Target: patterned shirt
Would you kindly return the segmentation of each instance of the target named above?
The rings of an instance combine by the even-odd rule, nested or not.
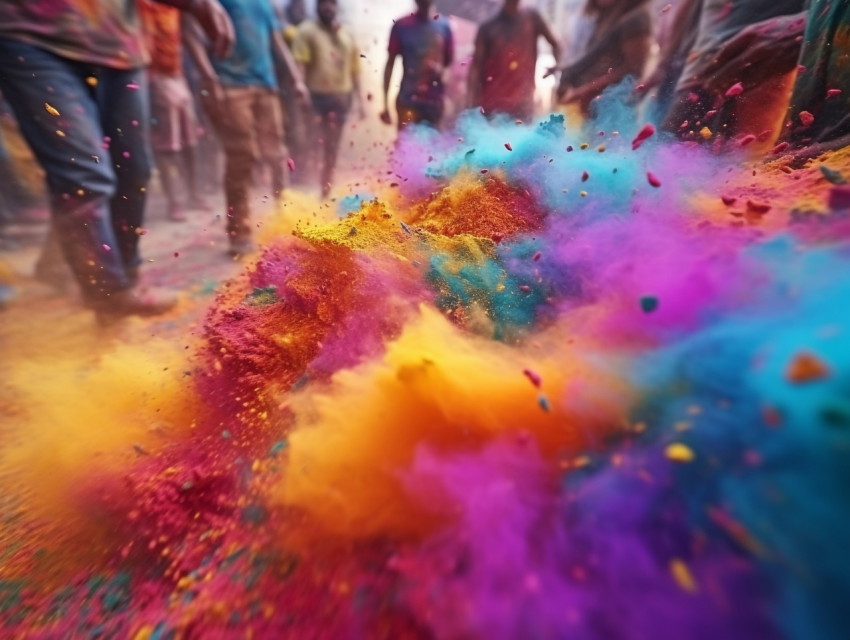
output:
[[[0,37],[22,41],[72,60],[119,69],[132,69],[144,66],[149,61],[141,36],[137,11],[136,0],[0,0]]]
[[[443,71],[451,63],[454,53],[454,46],[451,30],[448,22],[443,16],[436,19],[419,17],[415,14],[399,19],[394,25],[391,31],[388,49],[390,56],[402,55],[404,71],[398,98],[399,104],[412,106],[421,105],[442,105],[445,90],[443,79]]]

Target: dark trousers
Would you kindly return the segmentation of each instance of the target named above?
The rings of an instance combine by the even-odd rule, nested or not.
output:
[[[0,37],[0,90],[12,108],[22,133],[45,172],[54,227],[65,257],[87,300],[98,300],[129,286],[126,269],[139,265],[138,241],[144,213],[145,193],[150,175],[150,157],[147,144],[148,108],[146,75],[143,69],[125,71],[71,61],[29,44]]]

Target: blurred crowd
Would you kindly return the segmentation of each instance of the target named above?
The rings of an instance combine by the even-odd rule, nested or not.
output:
[[[330,196],[347,121],[367,118],[371,93],[364,90],[362,35],[346,21],[335,0],[168,0],[3,0],[0,4],[0,118],[13,125],[43,172],[46,196],[24,180],[0,136],[0,250],[14,248],[3,232],[10,224],[50,224],[34,277],[53,284],[70,270],[85,302],[103,323],[128,315],[159,315],[174,306],[173,296],[139,287],[139,247],[150,180],[154,167],[170,221],[185,222],[188,212],[210,210],[223,192],[229,255],[237,259],[253,251],[250,194],[259,183],[280,199],[288,186],[316,192],[322,199]],[[850,143],[850,2],[829,0],[681,0],[664,4],[650,0],[590,0],[571,10],[566,26],[553,22],[550,2],[443,2],[398,0],[399,14],[388,35],[377,118],[401,130],[413,123],[444,127],[465,108],[478,109],[486,117],[528,121],[541,113],[540,80],[553,78],[552,104],[576,122],[593,117],[607,88],[627,91],[626,100],[671,137],[723,151],[753,144],[802,159]],[[0,308],[9,293],[0,280]]]

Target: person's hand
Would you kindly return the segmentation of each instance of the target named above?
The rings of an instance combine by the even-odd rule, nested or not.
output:
[[[209,39],[211,44],[212,52],[217,58],[224,58],[228,56],[235,42],[235,31],[230,17],[217,0],[193,0],[190,6],[190,12],[198,22]]]
[[[294,87],[294,91],[298,101],[304,104],[308,104],[310,100],[310,94],[309,90],[304,82],[299,80],[295,83]]]
[[[204,78],[202,82],[202,88],[208,109],[215,111],[222,108],[227,99],[223,86],[217,77],[212,77],[208,78]]]
[[[392,123],[392,119],[391,117],[388,109],[384,109],[381,113],[379,117],[382,122],[387,125],[391,125]]]

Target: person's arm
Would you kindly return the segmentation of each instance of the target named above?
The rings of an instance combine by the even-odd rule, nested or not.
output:
[[[596,62],[598,58],[609,50],[614,45],[615,41],[614,34],[610,32],[599,39],[577,60],[562,70],[562,73],[558,89],[558,95],[560,99],[565,95],[570,87],[574,86],[576,79],[589,69]]]
[[[160,3],[174,7],[192,16],[198,23],[209,39],[213,53],[216,57],[225,58],[229,53],[235,42],[235,34],[232,22],[229,16],[217,0],[154,0]]]
[[[309,97],[309,92],[303,80],[303,76],[290,51],[284,40],[282,35],[278,29],[271,30],[272,42],[272,53],[279,68],[284,71],[290,82],[296,95],[302,100],[307,100]]]
[[[546,77],[553,74],[557,69],[557,65],[560,63],[562,51],[561,46],[559,42],[552,32],[550,27],[539,13],[535,11],[538,25],[538,35],[541,36],[550,44],[555,62],[555,66],[547,70]]]
[[[618,82],[630,75],[640,77],[651,52],[652,42],[652,30],[650,16],[643,12],[635,12],[625,18],[602,38],[578,61],[565,70],[562,76],[558,92],[559,101],[566,104],[577,100],[587,103],[608,86]],[[591,79],[571,91],[569,86],[575,86],[575,80],[596,62],[600,55],[610,54],[611,50],[619,50],[622,62],[611,68],[609,72]]]
[[[308,70],[313,60],[313,50],[307,33],[299,29],[292,41],[290,51],[301,78],[305,80],[308,76]],[[285,45],[286,45],[286,39],[282,38]]]
[[[353,91],[353,98],[355,106],[358,110],[358,114],[361,119],[365,119],[366,116],[365,105],[362,94],[361,75],[360,50],[355,41],[352,47],[351,76]]]
[[[398,55],[399,54],[389,53],[383,76],[383,110],[380,116],[381,120],[387,124],[392,124],[392,120],[389,109],[389,92],[395,61]]]
[[[224,92],[217,73],[214,68],[208,55],[204,35],[195,19],[188,15],[184,15],[181,21],[183,45],[196,66],[201,77],[202,87],[205,93],[207,108],[215,110],[225,99]]]
[[[471,108],[479,105],[482,89],[482,80],[484,77],[484,66],[487,55],[484,30],[483,28],[479,28],[475,41],[475,47],[473,56],[470,62],[467,83],[467,106]]]
[[[386,124],[392,124],[389,107],[389,92],[391,81],[396,59],[401,53],[401,45],[399,36],[397,30],[397,24],[391,29],[388,48],[388,58],[385,66],[383,78],[383,110],[380,115],[380,119]]]

